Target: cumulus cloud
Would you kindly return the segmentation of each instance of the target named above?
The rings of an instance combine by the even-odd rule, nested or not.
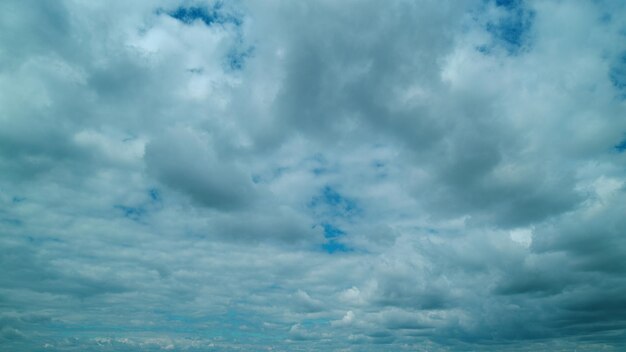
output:
[[[212,350],[289,351],[622,350],[626,340],[625,220],[626,46],[624,41],[626,6],[617,1],[576,2],[515,0],[435,1],[263,1],[144,1],[99,3],[77,0],[53,2],[8,0],[0,3],[0,211],[0,345],[9,350]]]

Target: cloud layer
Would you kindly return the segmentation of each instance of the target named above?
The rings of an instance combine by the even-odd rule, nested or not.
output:
[[[70,0],[56,2],[11,0],[0,3],[0,346],[12,350],[123,351],[149,350],[228,351],[449,351],[622,350],[626,345],[626,54],[626,6],[618,1],[371,1],[161,1],[105,2]]]

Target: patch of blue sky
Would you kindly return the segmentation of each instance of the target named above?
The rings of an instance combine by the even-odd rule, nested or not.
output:
[[[328,253],[344,252],[348,252],[353,250],[337,239],[347,236],[347,232],[342,229],[336,222],[343,223],[341,222],[350,221],[352,217],[360,213],[360,209],[355,201],[344,196],[332,187],[327,185],[322,188],[319,194],[313,197],[307,205],[315,214],[316,218],[320,220],[318,224],[322,227],[325,241],[320,247]]]
[[[331,254],[338,253],[336,252],[344,253],[353,251],[353,249],[338,241],[334,239],[331,239],[326,242],[322,244],[322,249],[328,253]]]
[[[203,6],[199,5],[191,6],[182,6],[169,10],[159,9],[155,12],[159,15],[165,14],[187,25],[192,25],[198,23],[202,23],[207,26],[213,26],[218,25],[222,26],[229,25],[234,26],[237,38],[236,42],[225,58],[225,65],[228,70],[233,71],[238,71],[243,69],[247,60],[251,57],[254,51],[254,47],[244,45],[242,34],[240,28],[243,22],[242,16],[231,11],[226,10],[223,2],[219,1],[210,6]],[[201,74],[203,69],[193,68],[190,72],[197,74]]]
[[[325,186],[321,191],[320,194],[312,198],[308,204],[309,208],[315,209],[324,208],[328,216],[339,217],[350,217],[359,213],[360,209],[355,201],[349,198],[345,197],[333,188],[329,186]]]
[[[332,188],[328,186],[326,186],[323,190],[323,199],[326,203],[334,206],[339,205],[345,201],[347,201],[339,193]]]
[[[495,2],[496,6],[508,8],[513,8],[519,6],[521,2],[520,0],[496,0]]]
[[[327,223],[323,223],[320,225],[322,225],[324,232],[324,237],[328,239],[336,238],[339,237],[343,236],[347,233],[346,232],[335,226],[331,224]]]
[[[322,250],[330,254],[341,252],[350,252],[354,250],[343,243],[338,239],[347,235],[347,233],[338,227],[329,223],[322,223],[321,225],[323,229],[325,241],[321,246]]]
[[[192,6],[186,7],[182,6],[170,11],[166,12],[169,16],[178,20],[186,24],[192,24],[198,21],[202,21],[205,25],[210,26],[216,24],[233,24],[239,27],[242,23],[240,18],[224,11],[223,10],[223,2],[217,2],[212,6]],[[160,14],[164,12],[163,10],[158,10],[157,13]]]
[[[253,55],[254,51],[254,47],[251,46],[244,50],[240,50],[239,48],[235,48],[229,52],[226,58],[228,68],[233,71],[236,71],[244,69],[247,59]]]
[[[504,11],[504,15],[494,21],[489,21],[485,24],[485,28],[492,36],[493,42],[489,44],[479,46],[476,48],[480,53],[489,54],[498,48],[502,48],[510,55],[515,55],[521,52],[530,45],[529,34],[534,20],[535,14],[533,11],[527,8],[522,0],[496,0],[495,5]]]

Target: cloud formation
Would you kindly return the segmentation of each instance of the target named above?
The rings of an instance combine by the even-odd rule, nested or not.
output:
[[[626,43],[626,6],[618,1],[577,2],[504,0],[444,1],[207,1],[7,1],[0,5],[0,347],[10,350],[152,351],[165,350],[208,351],[449,351],[622,350],[626,345],[626,219]]]

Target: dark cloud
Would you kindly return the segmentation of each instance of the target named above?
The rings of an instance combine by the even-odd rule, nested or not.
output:
[[[158,179],[170,186],[186,193],[200,204],[217,209],[230,209],[243,207],[255,201],[255,191],[251,176],[247,174],[230,160],[220,159],[212,148],[209,136],[197,135],[192,132],[180,129],[152,141],[146,146],[145,159],[149,171],[154,173]]]

